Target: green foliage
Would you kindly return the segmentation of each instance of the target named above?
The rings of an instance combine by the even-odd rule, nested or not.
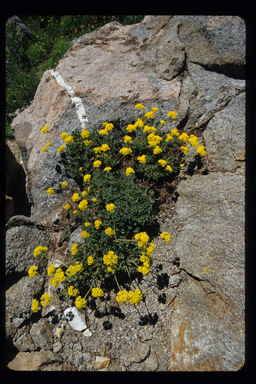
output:
[[[27,15],[19,15],[20,20],[27,26],[27,32],[23,33],[12,23],[6,23],[6,135],[11,137],[12,133],[10,124],[17,109],[23,109],[28,106],[34,96],[37,87],[44,71],[55,67],[62,56],[72,45],[72,40],[86,33],[89,33],[98,28],[111,21],[112,16],[96,15],[35,15],[31,16]],[[143,16],[137,15],[119,15],[114,18],[124,25],[134,23],[140,21]]]

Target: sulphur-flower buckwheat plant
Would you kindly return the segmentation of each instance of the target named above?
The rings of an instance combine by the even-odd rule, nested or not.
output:
[[[76,229],[80,228],[80,239],[70,247],[62,265],[49,262],[46,275],[49,279],[51,294],[47,292],[39,297],[33,299],[31,308],[33,312],[37,312],[43,307],[61,300],[71,301],[78,309],[82,310],[97,302],[105,300],[108,295],[108,290],[114,290],[116,305],[127,304],[138,306],[147,300],[141,288],[140,281],[146,281],[149,275],[154,272],[154,261],[157,257],[157,247],[152,238],[160,237],[167,247],[171,241],[171,234],[166,231],[160,234],[156,232],[157,216],[160,204],[165,201],[160,188],[166,189],[178,179],[180,172],[186,172],[187,152],[200,162],[207,154],[205,147],[199,144],[198,136],[181,131],[174,126],[177,115],[176,111],[171,110],[164,116],[160,116],[160,110],[155,106],[149,110],[141,103],[135,104],[136,116],[129,124],[116,128],[112,122],[103,122],[99,129],[90,132],[89,128],[68,133],[63,131],[59,137],[65,142],[56,151],[65,168],[66,175],[59,188],[50,187],[46,191],[50,200],[60,190],[65,196],[66,201],[63,200],[63,220],[66,226],[65,232],[67,237]],[[33,254],[36,259],[49,256],[48,248],[38,244]],[[42,271],[37,265],[32,265],[28,270],[28,275],[32,278]],[[46,141],[42,156],[49,156],[52,149],[47,152],[52,143]],[[40,132],[46,136],[49,129],[46,125]],[[76,181],[77,187],[68,182],[68,177]]]

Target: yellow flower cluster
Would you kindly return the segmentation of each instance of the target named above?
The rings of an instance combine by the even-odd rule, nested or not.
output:
[[[117,293],[116,300],[116,301],[121,303],[122,304],[126,303],[128,301],[132,304],[138,305],[139,304],[140,304],[143,298],[141,291],[139,289],[135,289],[135,292],[125,290],[121,291],[121,290]]]
[[[85,211],[83,210],[87,209],[88,203],[89,202],[85,199],[83,199],[79,204],[78,206],[81,211]]]
[[[96,297],[95,298],[104,296],[104,293],[102,289],[97,287],[98,288],[92,288],[92,293],[91,291],[92,297]]]
[[[71,296],[75,297],[77,295],[78,291],[78,289],[76,289],[71,285],[70,287],[69,285],[68,291],[68,295]]]
[[[75,304],[78,309],[85,308],[86,306],[86,300],[80,296],[78,296],[75,301]]]
[[[111,229],[113,228],[109,227],[105,229],[105,232],[108,236],[115,235],[115,231]]]
[[[87,260],[87,262],[89,266],[93,264],[94,260],[92,256],[89,256]]]
[[[112,203],[106,205],[106,210],[112,213],[113,213],[115,209],[115,205]]]
[[[53,187],[49,187],[51,188],[47,189],[47,191],[46,191],[48,196],[50,196],[52,193],[53,195],[54,189]]]
[[[126,168],[126,171],[125,172],[128,177],[130,174],[134,174],[136,172],[130,167]]]
[[[145,251],[142,252],[140,258],[140,262],[144,263],[138,267],[138,272],[143,273],[141,274],[146,275],[149,273],[152,262],[150,258],[150,256],[154,250],[155,246],[153,243],[149,243],[151,244],[148,246],[144,246]]]
[[[70,265],[68,269],[66,271],[66,275],[69,277],[73,276],[78,272],[82,271],[83,269],[83,264],[81,263],[76,262],[75,265]]]
[[[48,247],[47,247],[40,246],[36,247],[33,253],[34,258],[35,257],[41,254],[43,254],[47,252],[48,251]]]
[[[78,251],[77,246],[78,248],[78,244],[76,243],[72,245],[71,249],[71,253],[72,255],[76,255],[77,251]]]
[[[103,256],[103,260],[104,264],[108,266],[107,269],[110,272],[115,272],[118,256],[112,250],[108,252],[109,253]]]
[[[99,220],[96,220],[94,223],[95,229],[99,229],[102,224],[103,223]]]
[[[132,153],[132,149],[131,148],[123,147],[123,148],[119,150],[119,154],[120,153],[124,155],[127,155],[131,153]]]
[[[98,133],[101,135],[108,135],[110,131],[114,128],[114,125],[111,123],[103,122],[104,129],[101,129]]]
[[[149,241],[149,237],[147,233],[145,232],[141,232],[139,233],[134,236],[137,241],[138,241],[137,245],[140,247],[144,247]]]
[[[31,266],[28,271],[29,278],[30,276],[31,278],[35,276],[37,273],[37,271],[38,267],[36,266]]]
[[[165,240],[168,245],[170,243],[171,235],[167,232],[163,232],[165,233],[160,234],[160,237]]]
[[[55,273],[54,277],[51,280],[50,278],[50,283],[53,287],[57,288],[59,284],[60,283],[61,283],[65,281],[66,277],[64,273],[61,268],[58,268]]]
[[[38,312],[39,308],[39,303],[37,299],[34,299],[32,302],[31,308],[34,313]]]
[[[49,294],[47,292],[43,294],[40,299],[41,301],[41,305],[44,306],[48,306],[50,303],[51,298]]]

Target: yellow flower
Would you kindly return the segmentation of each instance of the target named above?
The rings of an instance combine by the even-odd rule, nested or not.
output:
[[[95,298],[104,296],[104,294],[103,290],[97,287],[98,288],[92,288],[92,297],[96,297]]]
[[[82,138],[83,139],[88,138],[90,134],[91,133],[87,130],[83,130],[80,134]]]
[[[151,126],[145,125],[144,130],[143,128],[143,132],[151,133],[155,133],[156,132],[156,128],[153,126]]]
[[[163,159],[159,159],[158,162],[162,167],[165,167],[167,164],[167,162]]]
[[[85,299],[80,296],[78,296],[75,301],[75,304],[78,309],[83,308],[87,307],[86,306],[86,303]]]
[[[92,224],[90,222],[86,222],[83,224],[87,227],[88,227]]]
[[[42,147],[41,151],[43,152],[47,151],[47,146],[43,146],[45,147]]]
[[[34,258],[35,257],[41,254],[43,254],[47,252],[48,251],[48,247],[47,247],[40,246],[36,247],[33,253]]]
[[[130,176],[128,175],[132,174],[136,172],[130,167],[126,168],[126,172],[125,170],[127,176]]]
[[[138,156],[137,159],[140,163],[145,164],[146,162],[146,155],[140,155],[142,156]]]
[[[82,231],[81,234],[81,238],[85,238],[84,239],[90,236],[89,231],[88,233],[85,229],[85,231]]]
[[[48,195],[49,196],[54,193],[54,188],[52,187],[48,189],[46,190],[48,191],[46,191]]]
[[[154,151],[153,149],[153,154],[158,154],[162,152],[162,150],[159,146],[155,146]]]
[[[106,167],[105,166],[104,171],[108,172],[113,169],[110,167]]]
[[[39,308],[39,304],[38,300],[34,299],[32,302],[31,308],[33,312],[36,312],[34,313],[38,312]]]
[[[49,147],[53,144],[51,142],[47,142],[46,146]]]
[[[191,134],[189,137],[188,142],[193,146],[191,147],[195,147],[199,146],[198,139],[195,135]]]
[[[120,304],[124,304],[128,299],[128,291],[126,290],[122,290],[124,291],[120,291],[118,292],[116,297],[116,301],[122,303]]]
[[[203,146],[198,146],[197,151],[197,153],[201,156],[206,156],[204,155],[208,152],[205,151],[205,147]]]
[[[41,299],[41,304],[42,306],[46,306],[50,304],[50,300],[51,298],[49,294],[47,293],[45,293],[41,296],[40,301]]]
[[[99,168],[102,162],[99,160],[97,160],[93,162],[93,167],[95,168]]]
[[[178,114],[174,111],[171,111],[167,113],[168,117],[170,117],[172,119],[176,119],[177,115]]]
[[[131,304],[135,304],[136,305],[140,304],[143,298],[141,291],[139,289],[135,289],[135,292],[129,291],[128,296],[129,301]]]
[[[85,198],[83,201],[82,199],[78,206],[81,211],[83,211],[87,208],[88,204],[88,202]]]
[[[102,144],[102,146],[100,147],[103,152],[104,150],[104,152],[111,149],[110,148],[107,144]]]
[[[119,150],[119,154],[120,153],[124,155],[127,155],[131,153],[132,151],[132,149],[131,148],[123,147],[123,148]]]
[[[71,136],[66,137],[64,140],[64,142],[67,144],[75,142],[74,141],[73,136],[69,135]]]
[[[183,132],[179,137],[178,136],[179,140],[186,142],[188,141],[189,137],[187,133],[185,132]]]
[[[150,111],[145,113],[145,117],[150,119],[154,119],[155,115],[154,117],[154,111]]]
[[[77,246],[78,248],[78,244],[76,243],[72,245],[71,249],[71,253],[72,255],[76,255],[77,251],[78,251]]]
[[[182,163],[181,162],[180,167],[184,167],[185,165],[186,164]]]
[[[48,131],[49,127],[50,126],[46,126],[41,129],[42,134],[46,133]]]
[[[68,277],[72,277],[73,276],[78,272],[79,272],[83,270],[83,266],[82,262],[80,265],[77,261],[75,265],[70,265],[68,269],[66,270],[66,274]]]
[[[89,256],[87,260],[88,265],[89,265],[93,264],[94,260],[92,256]]]
[[[165,233],[160,234],[160,237],[165,240],[168,245],[170,243],[171,235],[167,232],[163,232]]]
[[[68,295],[71,296],[76,296],[78,292],[78,289],[73,289],[75,288],[71,285],[70,287],[69,285],[68,291]]]
[[[87,147],[91,142],[92,144],[92,140],[84,140],[84,143]]]
[[[108,254],[107,254],[103,256],[103,260],[104,264],[108,266],[107,270],[110,272],[115,272],[115,270],[117,262],[118,257],[115,253],[114,255],[114,251],[109,251]]]
[[[169,134],[167,134],[166,137],[165,141],[168,142],[172,140],[173,140],[173,136]]]
[[[100,135],[108,135],[108,131],[105,129],[103,129],[98,132]]]
[[[115,233],[114,229],[113,231],[111,227],[107,227],[109,228],[106,228],[104,232],[109,236],[116,234]]]
[[[94,223],[95,228],[98,229],[99,229],[102,223],[100,220],[96,220]]]
[[[64,150],[65,150],[66,147],[63,145],[62,145],[58,148],[57,152],[60,153]]]
[[[129,124],[126,129],[130,134],[131,132],[136,130],[136,126],[132,124]]]
[[[133,141],[131,136],[127,135],[125,135],[124,138],[124,143],[132,143]]]
[[[67,181],[63,181],[61,185],[62,188],[64,188],[68,186],[68,182]]]
[[[83,181],[85,182],[89,182],[91,179],[91,175],[89,174],[85,174],[87,175],[84,175]]]
[[[138,241],[137,245],[140,247],[145,247],[147,242],[149,241],[149,237],[146,232],[141,232],[139,233],[134,236],[137,241]]]
[[[149,273],[150,269],[146,267],[143,265],[144,266],[139,266],[137,270],[139,270],[137,271],[143,274],[143,275],[147,275]]]
[[[56,265],[52,264],[48,267],[47,272],[49,277],[53,276],[55,272],[55,266]]]
[[[76,202],[80,200],[81,199],[79,195],[79,193],[74,193],[72,197],[73,202]]]
[[[179,136],[180,135],[178,130],[179,129],[175,128],[170,131],[172,135]]]
[[[143,104],[139,104],[139,103],[135,105],[135,108],[138,110],[145,109],[144,105]]]
[[[143,128],[144,124],[145,124],[146,120],[145,118],[138,118],[134,125],[136,127]]]
[[[189,148],[186,146],[181,146],[180,148],[183,153],[185,154],[189,152]]]
[[[116,206],[112,203],[106,205],[106,210],[110,212],[114,212],[115,207]]]
[[[37,266],[33,266],[29,268],[28,273],[29,277],[32,277],[30,278],[34,277],[37,273],[38,266],[37,268]]]
[[[165,168],[167,171],[172,172],[173,172],[173,170],[171,166],[169,165],[168,164]]]
[[[160,120],[160,123],[164,125],[167,123],[163,120]]]
[[[70,209],[70,204],[68,202],[66,205],[65,203],[64,209],[66,210]]]
[[[163,139],[163,138],[159,136],[154,134],[155,133],[150,133],[147,137],[149,146],[152,147],[154,147],[158,145]]]
[[[78,210],[74,210],[73,213],[75,216],[78,212]]]
[[[86,191],[82,191],[82,193],[81,193],[83,197],[87,195],[87,192]]]
[[[69,135],[68,133],[64,132],[60,135],[61,140],[62,139],[66,139]]]
[[[105,129],[108,133],[109,132],[114,128],[114,125],[111,123],[103,123],[104,127],[105,125]]]

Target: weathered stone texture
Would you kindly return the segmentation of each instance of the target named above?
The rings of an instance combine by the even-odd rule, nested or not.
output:
[[[21,278],[6,291],[6,313],[7,333],[20,352],[9,364],[10,369],[33,370],[184,371],[235,371],[243,366],[245,353],[244,333],[245,291],[245,163],[245,22],[238,16],[161,16],[146,16],[141,23],[124,27],[115,21],[79,38],[59,62],[55,69],[69,88],[69,92],[57,82],[51,71],[45,71],[31,105],[13,120],[12,126],[23,155],[27,176],[27,189],[32,205],[32,220],[10,219],[6,234],[7,254],[6,260],[7,275]],[[158,106],[161,117],[171,110],[178,110],[177,128],[200,135],[200,143],[204,144],[208,153],[204,165],[208,170],[194,174],[181,173],[176,196],[159,215],[159,224],[162,231],[169,231],[172,236],[171,245],[162,244],[161,239],[154,239],[159,267],[157,271],[157,295],[145,282],[143,288],[147,301],[147,307],[140,307],[141,321],[139,325],[137,309],[125,306],[118,310],[112,292],[106,307],[99,299],[98,317],[90,310],[85,310],[87,331],[75,331],[64,315],[64,310],[74,304],[68,303],[54,304],[40,321],[31,311],[31,300],[42,293],[47,285],[43,277],[23,277],[30,264],[34,247],[47,240],[45,232],[34,221],[50,225],[63,215],[63,203],[67,197],[55,194],[47,196],[46,189],[53,186],[57,191],[61,182],[67,178],[56,150],[63,142],[58,136],[65,131],[70,134],[76,129],[81,129],[76,107],[69,96],[72,92],[82,102],[88,121],[88,129],[98,129],[104,121],[113,122],[116,127],[128,125],[136,115],[135,104],[141,102],[148,108]],[[78,230],[73,232],[67,248],[80,239]],[[64,258],[67,254],[61,249],[62,254],[54,256],[48,263]],[[40,149],[50,140],[53,145],[43,154]],[[40,131],[46,124],[50,127],[46,137]],[[69,178],[69,185],[74,186],[75,182]],[[156,285],[153,277],[149,282]]]

